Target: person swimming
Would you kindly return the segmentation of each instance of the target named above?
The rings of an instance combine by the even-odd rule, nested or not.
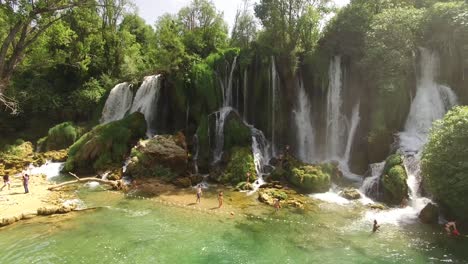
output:
[[[456,222],[454,221],[450,221],[445,224],[445,230],[446,230],[448,235],[459,236],[460,234],[456,226]]]
[[[374,220],[374,222],[372,232],[374,233],[379,230],[380,226],[379,224],[378,226],[377,220]]]

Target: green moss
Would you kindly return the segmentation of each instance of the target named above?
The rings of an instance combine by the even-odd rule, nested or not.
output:
[[[237,145],[239,147],[250,146],[252,141],[250,129],[236,116],[236,118],[232,118],[225,124],[224,133],[224,149],[229,150]]]
[[[403,161],[402,156],[398,154],[395,154],[388,157],[385,165],[381,179],[381,185],[383,189],[383,202],[390,204],[401,204],[404,199],[408,198],[407,175],[406,171],[403,165]]]
[[[255,169],[254,158],[251,149],[247,147],[234,147],[231,152],[230,160],[228,164],[225,172],[222,176],[220,180],[221,182],[226,183],[236,184],[246,180],[247,176],[246,175],[248,171],[251,174],[250,179],[251,183],[257,179],[257,175]]]
[[[79,136],[79,129],[72,124],[74,123],[68,122],[64,122],[53,127],[49,129],[47,136],[42,138],[37,141],[38,148],[42,151],[46,151],[55,150],[65,149],[72,145],[77,139]]]
[[[109,166],[114,165],[121,165],[126,155],[129,153],[131,145],[141,138],[145,136],[146,128],[146,123],[144,117],[141,113],[134,113],[121,120],[97,126],[92,130],[84,135],[70,147],[69,154],[64,170],[67,171],[90,172],[104,169]]]
[[[326,192],[330,188],[331,184],[331,175],[327,173],[319,166],[304,165],[302,166],[293,168],[289,174],[288,180],[293,184],[298,187],[308,192]]]

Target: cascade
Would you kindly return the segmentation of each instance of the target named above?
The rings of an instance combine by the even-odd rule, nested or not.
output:
[[[55,162],[47,161],[45,164],[39,167],[36,167],[31,164],[28,169],[28,173],[31,175],[46,175],[46,179],[51,179],[56,177],[59,176],[61,171],[65,165],[65,163],[63,162]]]
[[[342,81],[341,56],[335,56],[330,63],[329,74],[329,84],[327,98],[327,116],[326,139],[326,159],[331,160],[339,160],[341,155],[343,152],[343,140],[346,129],[346,121],[341,112],[342,102],[342,96],[341,92],[342,88]]]
[[[233,60],[231,65],[229,69],[229,74],[222,79],[218,77],[220,84],[222,92],[223,98],[223,106],[225,107],[229,106],[233,106],[233,93],[232,89],[233,85],[233,81],[234,71],[236,67],[237,63],[237,55]]]
[[[315,144],[314,140],[315,134],[312,123],[312,119],[311,106],[303,84],[302,79],[299,78],[298,83],[298,88],[297,101],[295,109],[293,110],[293,114],[296,127],[297,153],[298,157],[304,162],[312,163],[315,159],[315,153],[314,155]]]
[[[276,141],[275,135],[276,123],[277,101],[277,94],[279,90],[279,78],[276,67],[275,59],[272,55],[271,60],[271,134],[272,156],[276,156]]]
[[[216,123],[215,130],[215,148],[213,152],[213,163],[216,163],[221,160],[223,152],[224,142],[224,126],[226,118],[232,110],[233,111],[235,110],[231,107],[222,107],[220,110],[214,113],[216,120],[215,125]]]
[[[248,97],[247,92],[248,94],[247,86],[248,82],[247,68],[244,69],[243,86],[243,118],[246,122],[247,118],[247,111]]]
[[[131,89],[131,84],[125,82],[116,85],[111,91],[107,99],[104,107],[102,112],[102,116],[99,122],[103,124],[122,119],[130,109],[132,105],[133,93]]]
[[[153,76],[146,76],[141,86],[137,91],[133,104],[130,111],[131,113],[136,112],[140,112],[144,114],[147,125],[147,132],[148,138],[155,134],[156,131],[152,125],[156,117],[157,105],[160,93],[161,86],[160,81],[160,75],[155,75]]]
[[[253,192],[255,192],[261,185],[265,183],[263,177],[266,173],[264,168],[269,162],[271,158],[270,151],[270,145],[263,133],[259,130],[250,125],[252,137],[252,149],[254,160],[255,167],[258,178],[253,185]]]
[[[198,136],[196,133],[193,138],[193,144],[195,149],[193,158],[194,168],[194,173],[197,174],[198,174],[198,165],[199,147],[199,143]]]
[[[418,78],[417,85],[416,94],[411,104],[410,111],[405,124],[404,131],[398,134],[399,140],[399,148],[398,152],[404,156],[404,166],[408,174],[407,184],[409,188],[409,194],[410,200],[408,206],[381,213],[374,213],[368,212],[365,218],[369,220],[376,219],[380,219],[379,223],[389,223],[398,224],[401,222],[410,222],[417,218],[419,213],[430,200],[428,198],[422,197],[419,189],[421,184],[421,171],[420,166],[421,152],[427,140],[429,131],[434,121],[442,118],[449,109],[457,104],[457,97],[449,87],[436,83],[439,61],[437,54],[424,48],[420,48],[420,74]],[[375,185],[379,183],[383,165],[378,165],[382,169],[370,178],[365,180],[361,190],[364,190],[368,194],[375,192]]]
[[[354,107],[352,113],[350,126],[349,133],[347,137],[347,141],[346,145],[345,152],[343,159],[343,162],[348,166],[349,166],[349,162],[351,149],[357,128],[360,121],[360,116],[359,111],[360,107],[360,103],[358,102]]]

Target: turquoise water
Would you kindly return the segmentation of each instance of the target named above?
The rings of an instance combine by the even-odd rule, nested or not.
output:
[[[212,212],[205,212],[165,205],[154,201],[125,198],[121,195],[104,192],[81,192],[80,196],[90,206],[105,206],[93,211],[81,212],[66,216],[40,217],[11,226],[0,230],[0,263],[443,263],[468,263],[468,242],[464,240],[454,240],[429,227],[414,224],[405,226],[383,225],[380,233],[370,235],[370,224],[362,220],[362,210],[355,207],[325,206],[315,212],[306,214],[284,210],[274,215],[268,208],[262,212],[254,210],[256,218]]]

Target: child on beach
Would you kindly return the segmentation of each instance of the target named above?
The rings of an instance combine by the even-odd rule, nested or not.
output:
[[[29,176],[26,172],[26,174],[23,174],[22,179],[23,177],[23,184],[25,191],[25,193],[29,193]]]
[[[9,175],[7,172],[3,177],[4,184],[0,190],[1,191],[2,191],[4,187],[8,185],[8,190],[12,189],[11,188],[9,179]]]
[[[223,193],[221,190],[218,195],[218,200],[219,204],[218,208],[221,208],[223,204]]]
[[[200,203],[201,201],[202,191],[201,184],[198,184],[197,189],[197,198],[196,203]]]

